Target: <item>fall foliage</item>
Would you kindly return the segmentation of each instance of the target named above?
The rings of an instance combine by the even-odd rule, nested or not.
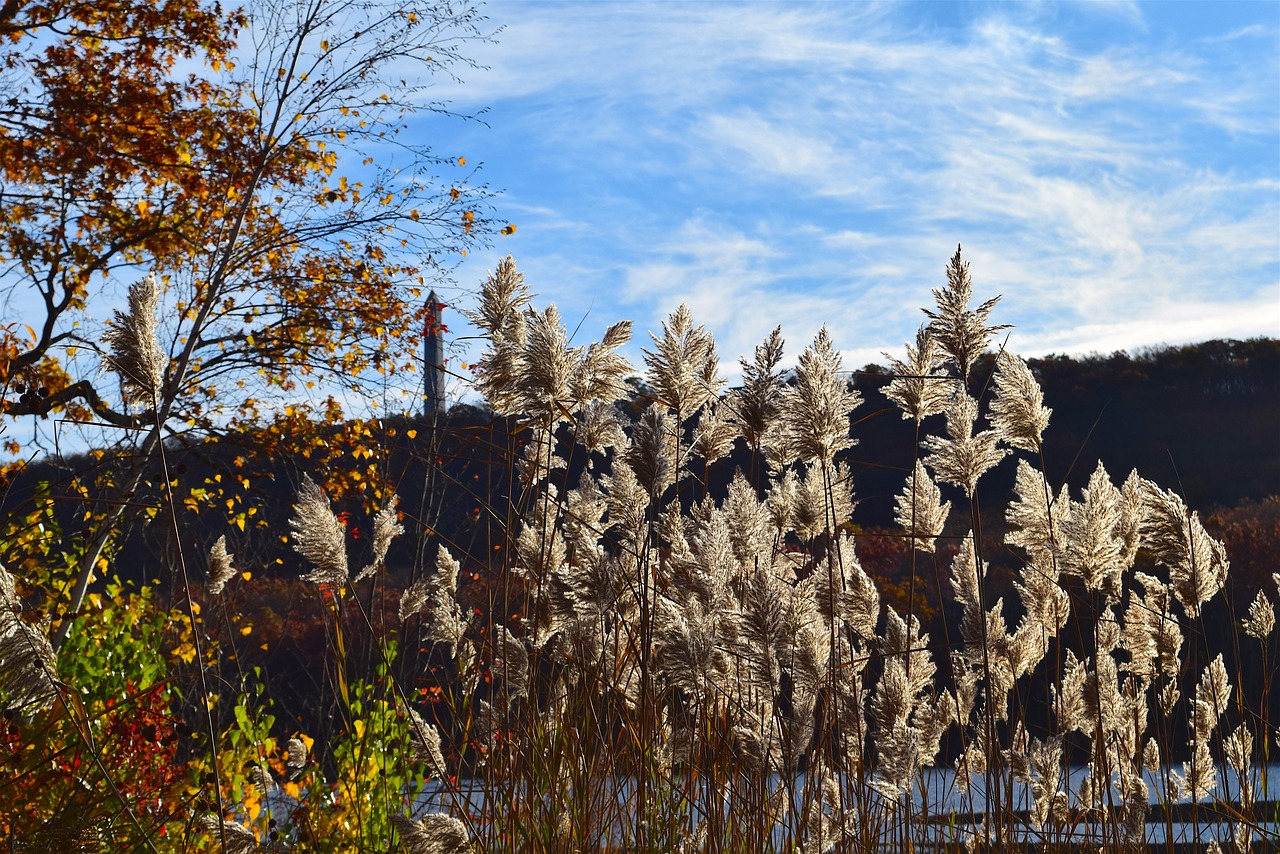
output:
[[[106,439],[121,450],[84,477],[87,493],[116,502],[83,521],[94,544],[67,605],[77,610],[93,565],[117,522],[163,490],[221,490],[164,473],[156,457],[163,444],[237,435],[280,454],[314,450],[311,430],[290,428],[293,422],[349,423],[336,394],[361,399],[368,377],[412,379],[427,286],[442,280],[453,260],[500,228],[488,216],[488,192],[458,154],[432,150],[423,116],[449,116],[447,105],[430,100],[430,79],[467,65],[466,44],[485,37],[484,19],[468,4],[266,0],[232,12],[190,0],[139,2],[6,3],[0,12],[5,98],[0,103],[0,288],[22,317],[0,326],[0,430],[10,456],[23,452],[15,425],[34,424],[28,444],[48,450],[59,431],[84,422],[116,429]],[[152,400],[125,400],[115,374],[102,372],[104,336],[128,339],[127,314],[106,317],[145,273],[160,283],[154,327],[161,358]],[[127,511],[120,495],[142,499]]]

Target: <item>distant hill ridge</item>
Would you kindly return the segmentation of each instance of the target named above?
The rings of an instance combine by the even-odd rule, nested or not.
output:
[[[1045,438],[1045,467],[1052,483],[1081,487],[1100,461],[1120,480],[1132,470],[1181,492],[1191,507],[1207,510],[1280,493],[1280,457],[1274,440],[1280,428],[1280,339],[1243,340],[1214,340],[1198,344],[1082,357],[1052,356],[1028,360],[1053,411]],[[481,555],[491,534],[480,505],[499,506],[508,494],[513,424],[471,404],[451,407],[435,427],[417,416],[383,418],[386,478],[399,495],[401,508],[415,515],[421,507],[435,536]],[[884,367],[869,364],[852,376],[864,402],[850,417],[858,443],[843,455],[852,470],[857,503],[854,520],[865,525],[892,527],[893,499],[913,461],[913,428],[879,391],[892,379]],[[295,489],[305,472],[321,477],[332,473],[310,471],[306,459],[252,459],[254,494],[273,533],[261,547],[262,564],[288,574],[297,571],[298,559],[277,535],[291,512]],[[235,458],[253,453],[247,444],[211,442],[184,449],[171,448],[168,463],[187,487],[200,485],[206,477],[236,469]],[[84,455],[32,464],[0,496],[0,515],[18,513],[38,482],[50,482],[55,496],[73,473],[101,464]],[[117,546],[123,565],[142,566],[173,551],[164,526],[134,525]],[[183,532],[188,545],[209,543],[225,532],[225,524],[211,514],[188,518]],[[1002,498],[1012,485],[1014,466],[1007,460],[983,479],[980,489],[993,499]],[[975,366],[971,390],[978,395],[988,384],[995,358],[989,353]],[[721,495],[736,465],[723,461],[711,467],[711,492]],[[77,502],[67,501],[66,531],[76,530],[70,511]],[[359,510],[358,502],[335,502],[335,509]],[[939,415],[924,426],[935,433],[943,427]],[[747,451],[739,446],[733,461],[744,462]],[[576,460],[566,482],[577,482]],[[647,404],[638,394],[631,406]]]

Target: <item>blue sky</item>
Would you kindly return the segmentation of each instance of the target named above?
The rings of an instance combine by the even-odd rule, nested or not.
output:
[[[513,254],[542,304],[555,301],[583,343],[621,317],[634,320],[640,344],[681,301],[716,335],[726,375],[780,322],[791,362],[825,322],[851,369],[895,352],[913,334],[958,242],[971,262],[977,299],[1004,294],[994,319],[1015,325],[1009,347],[1024,355],[1101,352],[1214,338],[1280,335],[1280,3],[841,3],[837,4],[498,2],[485,7],[491,23],[504,27],[494,43],[470,51],[488,69],[465,71],[462,83],[434,90],[461,111],[487,108],[483,124],[432,119],[419,126],[440,155],[464,155],[497,190],[497,214],[519,230],[463,260],[456,275],[462,291],[472,291],[503,254]]]

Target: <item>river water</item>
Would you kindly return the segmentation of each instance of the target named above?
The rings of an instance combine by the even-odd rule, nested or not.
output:
[[[1146,843],[1164,849],[1171,840],[1177,846],[1199,847],[1216,840],[1229,851],[1234,822],[1240,818],[1239,803],[1240,781],[1229,768],[1219,766],[1214,794],[1193,805],[1190,800],[1169,798],[1164,772],[1144,774],[1151,810],[1145,828]],[[953,769],[925,769],[912,793],[912,846],[926,848],[956,843],[981,832],[980,823],[986,808],[986,780],[976,774],[969,788],[959,787]],[[1280,762],[1266,768],[1256,767],[1252,773],[1254,793],[1253,850],[1280,852]],[[1106,846],[1116,831],[1078,816],[1074,825],[1046,837],[1024,822],[1033,800],[1028,785],[1013,783],[1012,806],[1019,818],[1015,823],[1012,839],[1028,843],[1043,841]],[[464,779],[455,787],[430,786],[420,797],[415,814],[426,811],[469,812],[475,817],[487,814],[484,782]],[[905,795],[894,812],[883,798],[873,793],[869,800],[877,810],[876,825],[900,828],[906,807]],[[1088,771],[1073,767],[1060,785],[1069,797],[1073,811],[1079,808],[1079,791]],[[631,800],[635,781],[619,779],[613,787],[621,804]],[[894,830],[894,839],[884,839],[880,850],[894,850],[894,841],[901,841],[901,830]],[[781,846],[787,830],[780,826],[774,831],[775,843]],[[794,783],[797,793],[803,786],[802,775]],[[773,789],[781,787],[781,779],[775,778]],[[1007,806],[1008,791],[1000,799]],[[502,790],[500,782],[492,788]]]

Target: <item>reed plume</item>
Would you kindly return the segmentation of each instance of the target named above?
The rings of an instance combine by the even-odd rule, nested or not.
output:
[[[978,402],[965,391],[956,391],[947,410],[947,437],[927,436],[922,445],[929,453],[922,461],[934,471],[938,479],[961,486],[970,498],[974,495],[977,481],[984,473],[1003,459],[1008,452],[996,446],[1000,435],[993,428],[974,433],[974,423],[978,416]]]
[[[781,372],[777,369],[783,354],[783,339],[781,335],[781,326],[777,326],[764,341],[755,348],[752,360],[740,359],[743,382],[741,387],[730,394],[727,405],[744,440],[750,448],[757,451],[761,449],[778,412],[778,402],[782,387]]]
[[[374,517],[372,543],[372,561],[356,575],[353,581],[358,582],[372,575],[385,566],[386,555],[394,538],[404,532],[404,527],[398,520],[397,506],[399,500],[396,494],[392,493],[384,506]]]
[[[406,816],[392,816],[392,820],[409,854],[460,854],[472,850],[471,836],[465,824],[455,817],[442,813],[428,813],[415,820]]]
[[[448,777],[448,769],[443,755],[440,731],[433,725],[426,723],[416,711],[406,706],[404,710],[408,723],[409,733],[410,756],[413,761],[426,763],[433,777],[441,779]]]
[[[450,655],[456,655],[465,637],[468,625],[466,616],[456,600],[457,590],[457,577],[461,566],[442,543],[438,548],[436,562],[436,575],[430,579],[421,579],[409,588],[402,597],[400,604],[400,616],[402,621],[428,604],[433,606],[428,618],[426,637],[432,643],[442,645]]]
[[[1205,531],[1197,513],[1189,511],[1177,493],[1163,490],[1153,483],[1143,480],[1142,485],[1145,514],[1141,529],[1143,541],[1160,563],[1168,567],[1174,594],[1191,618],[1199,617],[1201,606],[1222,589],[1229,569],[1225,548]]]
[[[663,335],[659,337],[650,333],[655,349],[642,349],[644,361],[647,367],[646,379],[653,388],[661,404],[676,413],[678,419],[683,420],[692,417],[699,409],[716,395],[723,382],[717,375],[718,364],[713,336],[702,326],[694,326],[692,315],[686,305],[682,304],[662,323]]]
[[[1266,640],[1274,629],[1275,621],[1275,613],[1270,601],[1260,589],[1249,607],[1243,623],[1243,628],[1247,634],[1260,640]]]
[[[236,571],[232,563],[233,555],[227,551],[226,542],[226,535],[221,535],[209,552],[209,574],[207,586],[207,593],[211,596],[219,596],[223,591],[227,582],[236,576]]]
[[[997,357],[994,377],[995,395],[990,407],[990,421],[993,428],[998,431],[1005,442],[1013,447],[1036,454],[1041,450],[1042,435],[1048,424],[1051,410],[1043,405],[1043,394],[1037,381],[1024,361],[1006,350],[1001,350]]]
[[[951,502],[941,502],[941,492],[930,477],[922,462],[917,459],[913,474],[908,476],[902,492],[897,495],[895,521],[906,533],[913,548],[930,554],[934,553],[937,538],[942,532],[951,508]]]
[[[286,743],[286,780],[292,781],[300,777],[307,764],[309,751],[307,744],[302,739],[294,737],[289,739]]]
[[[468,319],[486,334],[487,345],[478,365],[475,386],[498,415],[518,413],[525,391],[518,386],[527,338],[526,320],[523,311],[533,298],[512,256],[506,256],[481,285],[480,308],[476,311],[463,311]]]
[[[168,359],[159,342],[157,314],[160,294],[160,286],[154,274],[149,274],[129,288],[127,312],[115,311],[113,322],[102,332],[101,339],[109,350],[104,356],[104,366],[120,376],[122,393],[126,401],[152,406],[157,405],[163,385]]]
[[[0,564],[0,685],[9,708],[15,710],[41,710],[49,707],[58,695],[56,656],[46,634],[22,618],[24,609],[18,596],[15,577]]]
[[[823,326],[810,346],[801,354],[796,370],[796,384],[783,387],[774,432],[770,440],[777,446],[784,460],[818,461],[828,465],[834,462],[836,452],[856,444],[849,434],[849,413],[861,403],[861,395],[842,374],[841,356],[834,349],[827,327]]]
[[[986,300],[973,310],[969,310],[969,303],[972,297],[972,283],[969,273],[969,263],[962,260],[961,249],[958,245],[956,252],[950,261],[946,270],[947,284],[943,289],[933,289],[937,310],[922,310],[930,319],[926,329],[941,349],[955,364],[961,377],[967,379],[973,364],[987,347],[994,333],[1007,329],[1008,325],[987,325],[988,318],[1001,296]]]
[[[305,474],[298,491],[294,517],[289,522],[295,551],[316,566],[312,571],[303,575],[301,579],[318,584],[344,585],[349,580],[344,528],[332,511],[328,498],[323,489]]]
[[[207,833],[223,841],[222,854],[257,854],[261,849],[253,832],[238,822],[224,820],[215,815],[210,814],[201,817],[198,821],[199,826]]]
[[[885,353],[893,379],[883,390],[884,394],[902,410],[903,419],[913,419],[918,422],[931,415],[944,412],[952,396],[955,380],[948,376],[943,368],[943,356],[937,342],[924,325],[917,330],[915,345],[906,344],[907,359],[903,361]]]

